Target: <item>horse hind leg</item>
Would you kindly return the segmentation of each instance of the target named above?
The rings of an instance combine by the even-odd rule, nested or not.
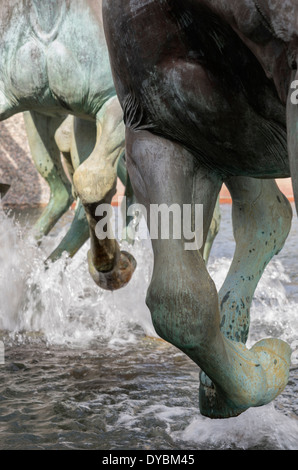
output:
[[[260,279],[266,267],[272,258],[282,249],[291,227],[292,211],[289,202],[281,192],[274,180],[262,180],[240,177],[229,179],[226,183],[232,197],[233,205],[232,211],[234,236],[236,244],[234,256],[227,276],[219,294],[221,325],[221,330],[224,335],[231,340],[243,344],[247,342],[249,332],[250,316],[250,309],[254,293]],[[281,364],[282,358],[287,363],[289,359],[289,347],[284,343],[278,340],[272,339],[266,343],[265,350],[260,354],[267,355],[268,363],[272,366],[271,373],[267,375],[268,386],[275,387],[281,392],[286,383],[287,376],[282,377],[278,385],[278,368]],[[210,411],[219,418],[223,410],[223,404],[220,397],[216,392],[214,386],[205,374],[201,372],[200,403],[203,414],[210,415]],[[253,350],[259,355],[259,348],[264,346],[264,341],[254,346]],[[272,354],[269,360],[271,350]]]
[[[62,164],[60,151],[55,141],[55,133],[62,122],[62,118],[56,118],[47,116],[34,111],[24,112],[24,120],[30,148],[35,166],[38,171],[48,184],[50,189],[50,200],[42,214],[34,225],[33,230],[37,240],[48,234],[60,218],[69,208],[73,200],[71,192],[71,185],[66,175]]]

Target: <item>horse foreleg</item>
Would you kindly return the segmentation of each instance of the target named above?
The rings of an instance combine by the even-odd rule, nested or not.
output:
[[[89,271],[95,282],[104,289],[113,290],[120,288],[128,283],[134,271],[136,264],[132,256],[125,252],[120,252],[119,246],[112,232],[110,221],[99,210],[101,205],[106,204],[102,207],[110,207],[113,196],[116,192],[117,176],[117,167],[119,156],[123,153],[124,145],[124,132],[123,115],[118,101],[115,96],[105,104],[97,116],[97,138],[95,147],[91,154],[76,170],[74,174],[74,184],[76,192],[80,198],[85,209],[90,229],[90,238],[91,248],[88,254]]]
[[[266,267],[270,261],[282,248],[288,236],[291,227],[292,211],[290,203],[281,192],[274,180],[260,180],[249,178],[239,177],[230,179],[227,184],[231,194],[233,203],[232,213],[234,238],[236,243],[236,247],[232,263],[228,274],[219,294],[221,309],[221,327],[224,334],[231,339],[245,343],[248,339],[249,325],[249,313],[254,293]]]
[[[198,250],[185,250],[185,238],[177,239],[172,235],[166,240],[161,237],[152,240],[154,255],[154,269],[147,295],[147,304],[151,312],[153,323],[158,334],[187,354],[207,375],[215,385],[215,393],[221,396],[221,408],[217,416],[217,410],[201,407],[202,413],[213,418],[235,416],[253,406],[259,406],[270,402],[286,384],[289,370],[289,348],[285,343],[266,340],[259,342],[249,351],[244,344],[228,339],[220,330],[220,317],[218,296],[215,286],[208,273],[203,258]],[[138,202],[146,207],[148,213],[152,204],[177,205],[181,207],[185,204],[203,204],[205,225],[204,239],[208,231],[221,182],[216,175],[201,167],[198,168],[191,154],[177,144],[147,132],[127,130],[126,151],[129,171]],[[274,374],[277,381],[271,381]]]
[[[254,293],[260,279],[266,267],[274,255],[280,251],[288,235],[291,226],[292,212],[291,207],[288,201],[278,188],[274,180],[260,180],[242,177],[235,177],[225,181],[232,197],[233,207],[232,211],[234,236],[236,247],[232,263],[224,283],[219,293],[221,324],[221,331],[228,339],[245,345],[248,338],[250,321],[250,308]],[[268,356],[268,366],[271,365],[271,373],[267,375],[268,388],[275,389],[281,392],[286,382],[286,374],[281,381],[278,370],[283,356],[288,362],[289,349],[287,345],[277,340],[272,340],[267,345],[262,354]],[[200,399],[201,406],[205,413],[212,409],[214,414],[220,416],[223,404],[213,385],[203,372],[201,376]],[[274,353],[282,357],[274,360]]]
[[[69,257],[73,257],[79,250],[89,238],[89,227],[84,208],[79,198],[76,205],[73,219],[69,229],[59,244],[55,249],[49,256],[47,260],[54,262],[59,259],[64,252],[68,253]]]
[[[119,159],[117,168],[118,176],[125,187],[125,192],[123,200],[121,204],[121,212],[123,221],[122,240],[127,242],[133,244],[135,240],[135,229],[138,222],[138,218],[132,210],[134,204],[136,204],[136,199],[133,190],[130,178],[127,170],[126,163],[125,159],[123,154]],[[131,231],[131,225],[133,226]],[[131,208],[131,210],[128,209]]]
[[[33,230],[38,240],[43,236],[48,234],[60,218],[69,208],[73,200],[71,192],[71,185],[66,175],[62,164],[60,151],[55,141],[55,133],[62,122],[62,118],[50,117],[33,111],[24,113],[24,120],[30,148],[35,167],[48,184],[50,189],[50,200],[42,214],[35,224]]]
[[[55,139],[60,151],[64,158],[67,165],[68,171],[71,181],[73,181],[73,175],[75,171],[91,154],[96,144],[96,126],[94,122],[85,120],[71,116],[68,117],[59,128],[55,135]],[[49,256],[47,260],[54,261],[60,258],[63,252],[67,252],[72,258],[82,246],[89,239],[89,227],[84,208],[79,198],[77,198],[76,206],[72,222],[67,232],[57,247]],[[74,198],[76,197],[75,190],[73,187]]]

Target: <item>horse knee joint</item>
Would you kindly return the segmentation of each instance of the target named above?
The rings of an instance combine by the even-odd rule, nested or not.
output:
[[[104,170],[101,171],[96,168],[89,168],[86,166],[81,165],[75,172],[73,178],[75,189],[83,204],[90,204],[99,203],[103,201],[110,202],[116,191],[116,187],[117,179],[114,171]]]

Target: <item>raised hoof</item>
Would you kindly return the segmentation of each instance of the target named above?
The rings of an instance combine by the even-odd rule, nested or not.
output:
[[[251,368],[243,355],[241,369],[243,370],[246,362],[247,370],[246,382],[249,378],[249,382],[254,385],[255,400],[251,400],[249,395],[242,389],[242,397],[238,395],[237,399],[238,405],[235,399],[230,400],[228,391],[224,394],[219,391],[205,373],[202,371],[200,375],[200,381],[199,402],[201,414],[209,418],[218,419],[228,418],[237,416],[251,407],[262,406],[268,404],[278,396],[283,390],[287,384],[289,375],[291,351],[289,345],[281,340],[272,338],[262,340],[255,344],[249,351],[251,358],[255,364]],[[265,380],[265,389],[262,383],[257,384],[263,374]],[[241,372],[238,376],[236,368],[234,380],[241,379]],[[256,368],[263,373],[260,375],[255,375]],[[259,387],[259,393],[256,392]]]
[[[281,340],[272,338],[262,340],[255,344],[251,349],[251,350],[259,360],[262,367],[266,375],[267,388],[267,392],[263,398],[261,405],[267,404],[279,395],[284,389],[288,382],[291,359],[291,354],[292,352],[290,346],[285,342]]]
[[[136,262],[133,256],[129,253],[125,251],[120,252],[119,260],[115,267],[111,271],[105,272],[101,272],[96,269],[93,263],[92,258],[92,253],[89,249],[88,258],[89,272],[94,281],[97,285],[103,289],[113,291],[122,288],[128,284],[136,268]]]

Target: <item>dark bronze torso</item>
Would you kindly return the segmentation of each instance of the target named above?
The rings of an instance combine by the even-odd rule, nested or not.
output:
[[[179,142],[193,153],[200,163],[224,175],[243,175],[261,177],[277,177],[288,176],[285,105],[281,101],[273,81],[268,77],[259,61],[227,21],[204,5],[209,2],[170,0],[113,0],[112,4],[108,0],[104,2],[104,21],[115,84],[124,113],[126,125],[135,129],[144,129]],[[257,34],[265,41],[270,32],[264,25]]]

